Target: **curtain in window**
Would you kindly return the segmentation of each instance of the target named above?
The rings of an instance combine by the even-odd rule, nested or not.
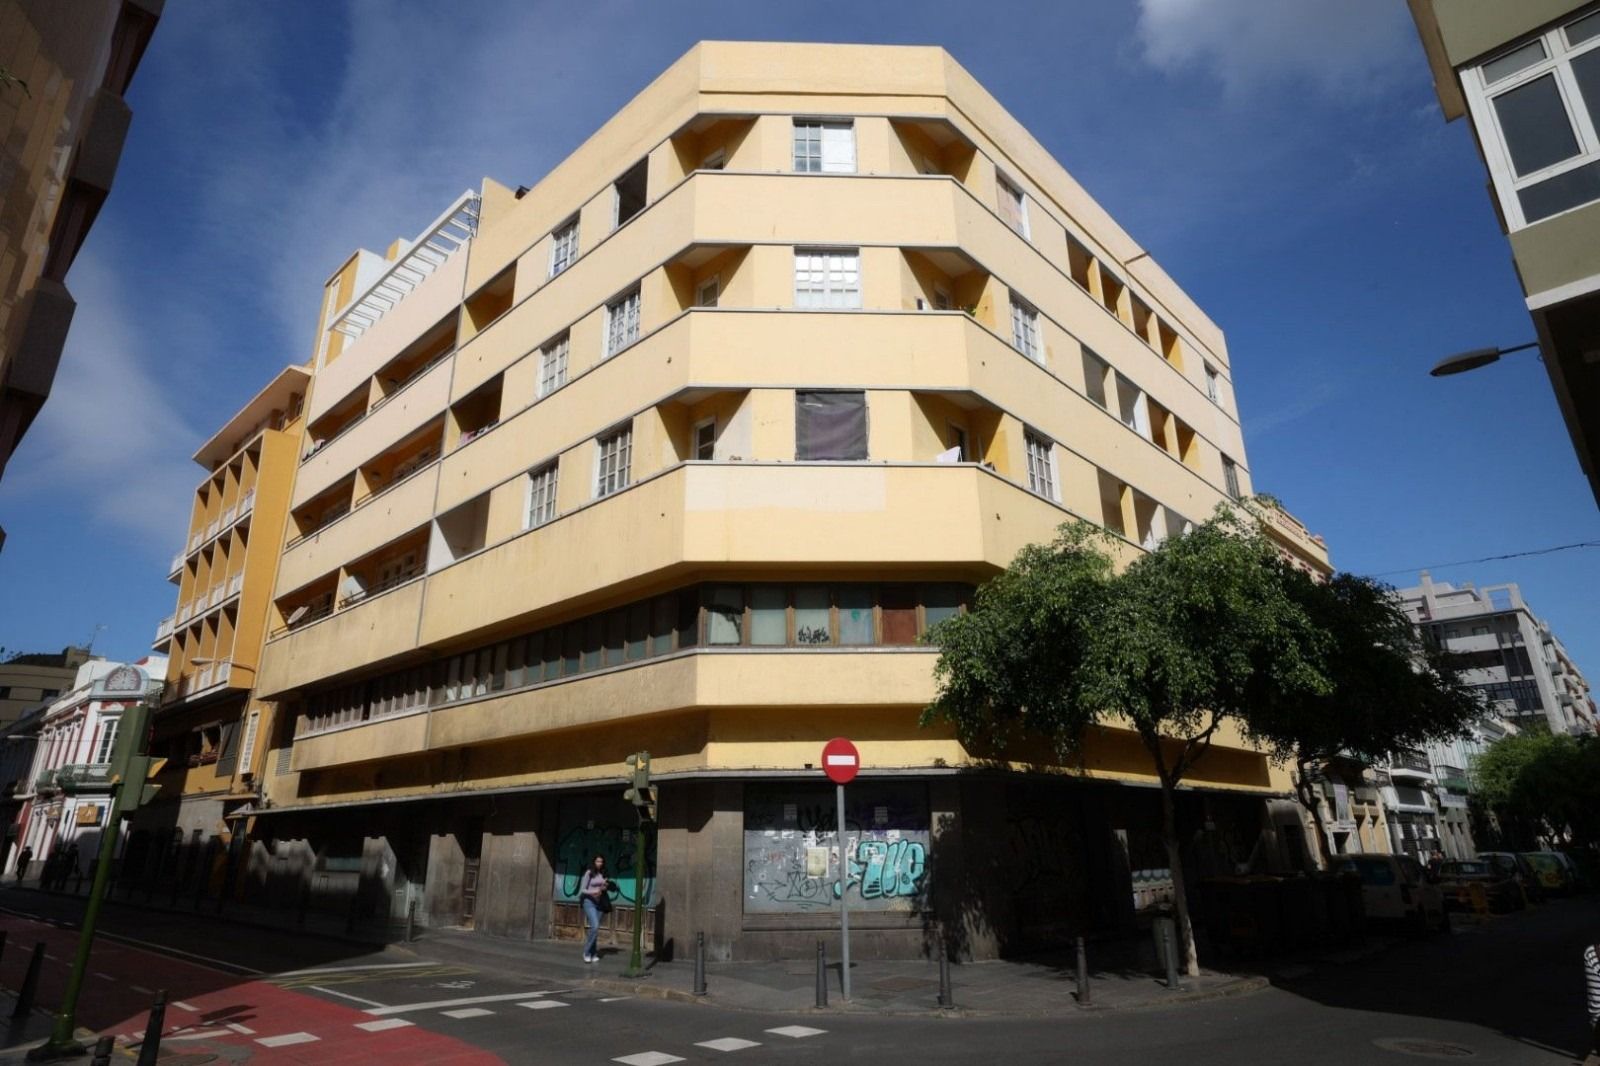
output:
[[[863,461],[868,458],[867,433],[867,417],[864,392],[796,392],[796,458],[800,460],[832,460]]]

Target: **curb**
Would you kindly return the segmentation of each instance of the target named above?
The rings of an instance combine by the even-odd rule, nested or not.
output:
[[[1250,995],[1271,986],[1271,980],[1262,974],[1235,979],[1218,987],[1196,991],[1182,991],[1160,998],[1143,1000],[1118,1006],[1091,1005],[1080,1009],[1075,1002],[1064,1003],[1062,1007],[1033,1010],[1004,1010],[936,1007],[897,1009],[865,1007],[854,1004],[830,1004],[829,1008],[803,1007],[761,1007],[718,1000],[713,994],[698,996],[681,989],[647,983],[647,979],[627,980],[596,978],[578,982],[580,986],[594,990],[668,1001],[756,1013],[817,1015],[827,1013],[846,1013],[860,1016],[933,1017],[976,1019],[995,1017],[1070,1017],[1156,1009]]]

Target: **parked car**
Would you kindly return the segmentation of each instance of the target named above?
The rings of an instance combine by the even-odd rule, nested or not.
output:
[[[1578,882],[1577,870],[1571,860],[1563,853],[1551,851],[1519,853],[1535,873],[1541,889],[1551,895],[1568,895],[1576,890]]]
[[[1447,907],[1466,910],[1473,909],[1474,886],[1479,886],[1491,911],[1507,911],[1521,909],[1526,905],[1522,891],[1514,876],[1486,860],[1445,862],[1439,870],[1439,885]]]
[[[1361,878],[1363,903],[1368,921],[1401,923],[1415,932],[1449,931],[1450,923],[1442,892],[1416,860],[1408,856],[1379,854],[1342,855],[1338,861],[1337,870],[1356,874]]]
[[[1538,903],[1544,899],[1545,893],[1541,886],[1539,877],[1527,860],[1517,853],[1492,851],[1478,853],[1479,861],[1486,861],[1515,878],[1522,890],[1527,902]]]

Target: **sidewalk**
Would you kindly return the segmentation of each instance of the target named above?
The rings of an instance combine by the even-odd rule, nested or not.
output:
[[[830,960],[827,979],[829,1009],[876,1013],[974,1015],[1066,1015],[1167,1006],[1253,992],[1268,985],[1265,976],[1206,972],[1170,992],[1159,978],[1139,972],[1091,972],[1090,1005],[1079,1007],[1071,952],[1019,961],[989,961],[950,965],[954,1010],[940,1009],[938,969],[936,961],[851,961],[852,1000],[843,1001],[838,960]],[[503,940],[452,929],[432,929],[407,948],[421,958],[479,966],[613,992],[765,1012],[814,1011],[816,978],[814,960],[708,963],[706,997],[693,996],[693,960],[647,964],[646,976],[637,980],[625,977],[628,949],[603,948],[600,964],[583,964],[577,943]]]

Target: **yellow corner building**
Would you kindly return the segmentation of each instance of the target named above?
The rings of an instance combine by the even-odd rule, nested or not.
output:
[[[993,766],[917,718],[935,691],[926,627],[963,609],[973,588],[1064,522],[1083,517],[1117,533],[1127,559],[1252,489],[1222,332],[984,89],[941,48],[702,42],[534,186],[465,192],[414,238],[353,256],[326,281],[304,423],[252,697],[267,709],[245,819],[251,842],[239,893],[380,925],[405,918],[520,938],[576,938],[580,868],[603,853],[620,885],[618,927],[643,895],[650,942],[686,946],[703,930],[713,959],[797,955],[838,922],[840,859],[820,748],[841,734],[859,745],[865,769],[848,791],[844,889],[859,954],[916,956],[935,920],[973,957],[993,956],[1076,931],[1129,928],[1171,892],[1149,764],[1133,736],[1106,729],[1076,768]],[[1233,736],[1198,765],[1180,817],[1197,873],[1225,873],[1282,853],[1264,798],[1287,793],[1287,778]],[[632,866],[637,817],[622,797],[625,756],[649,751],[661,804],[645,871]],[[208,621],[173,645],[175,677],[211,654]],[[198,590],[217,566],[201,552],[182,578]],[[258,506],[251,546],[271,543]]]

